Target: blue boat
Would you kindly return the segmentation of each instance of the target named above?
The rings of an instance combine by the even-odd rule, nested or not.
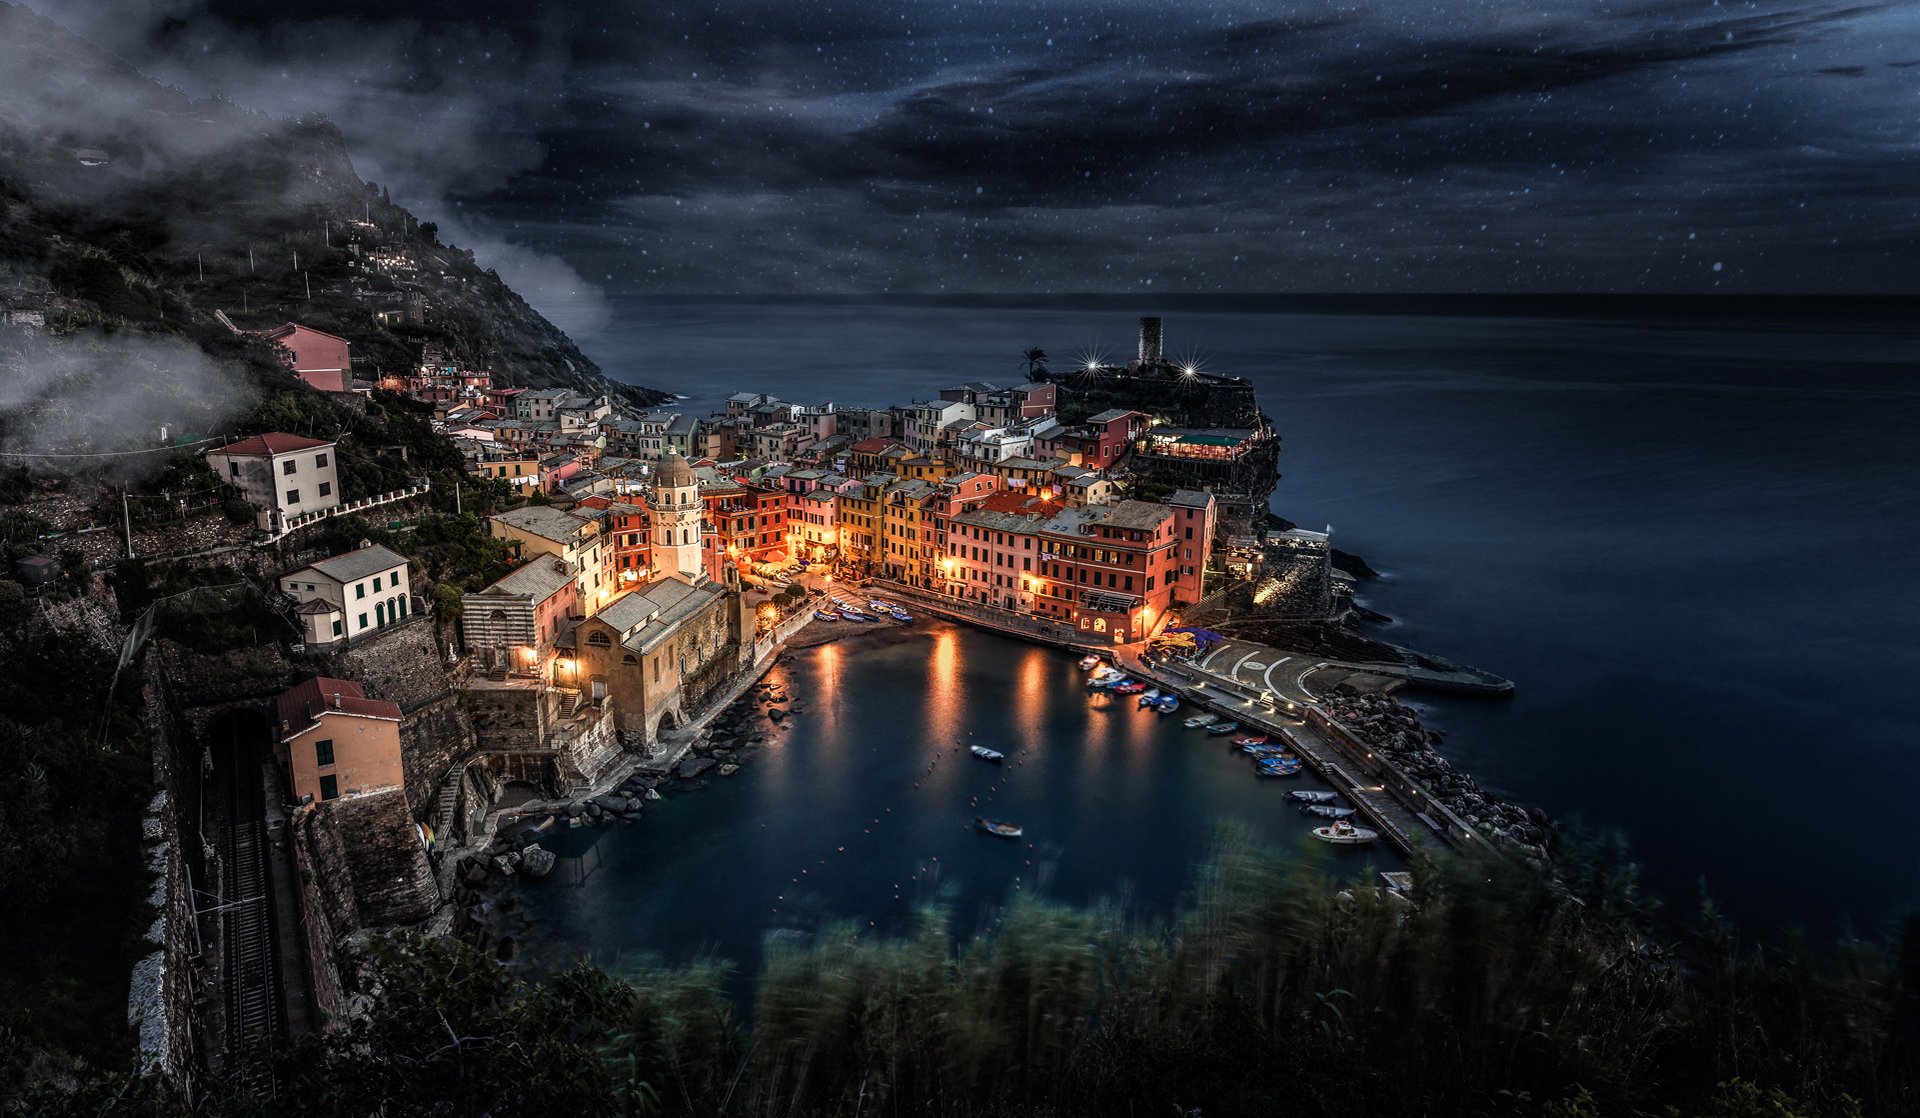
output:
[[[836,621],[840,619],[837,614],[824,610],[815,610],[814,614],[815,620],[826,621]]]
[[[1256,773],[1263,777],[1285,777],[1297,775],[1302,769],[1302,763],[1297,759],[1285,760],[1277,758],[1260,761],[1256,767]]]
[[[1205,728],[1208,734],[1215,735],[1223,735],[1237,731],[1240,727],[1238,723],[1233,721],[1215,722]]]
[[[1176,695],[1164,695],[1154,702],[1153,707],[1158,713],[1163,714],[1171,713],[1179,709],[1180,701]]]
[[[1151,706],[1160,698],[1160,692],[1156,689],[1150,689],[1139,696],[1138,701],[1138,705],[1143,708]]]
[[[904,611],[896,607],[889,611],[891,616],[896,620],[905,623],[912,623],[913,617]]]
[[[847,609],[843,609],[839,611],[841,617],[849,621],[868,622],[876,621],[876,619],[866,614],[853,610]]]

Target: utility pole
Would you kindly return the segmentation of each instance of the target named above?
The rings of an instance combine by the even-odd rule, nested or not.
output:
[[[130,559],[134,558],[134,553],[130,520],[130,506],[127,489],[123,486],[123,524],[126,540],[126,557]]]
[[[255,264],[253,248],[250,244],[248,249],[249,263],[249,271],[251,275],[255,272]]]
[[[303,272],[303,280],[305,284],[306,299],[309,303],[311,300],[311,293],[310,274]]]
[[[297,249],[293,249],[292,254],[293,268],[298,271],[300,267]]]
[[[463,515],[461,496],[461,486],[456,482],[455,492],[456,500],[456,515]]]
[[[204,285],[204,267],[201,253],[196,252],[196,264],[198,275],[198,281]]]

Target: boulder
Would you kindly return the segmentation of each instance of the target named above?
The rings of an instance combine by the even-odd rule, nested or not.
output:
[[[522,860],[519,868],[526,876],[536,879],[543,878],[552,870],[557,860],[557,855],[535,843],[522,852]]]
[[[655,787],[649,787],[646,791],[645,798],[652,801],[659,801],[663,798]]]
[[[717,772],[722,776],[730,776],[739,771],[740,767],[738,764],[728,763],[719,765]]]
[[[769,719],[776,723],[781,722],[786,716],[786,712],[783,708],[777,707],[770,707],[767,711],[767,715]]]
[[[487,866],[478,862],[472,862],[464,875],[464,879],[467,883],[477,885],[485,883],[489,876]]]
[[[676,769],[676,774],[683,779],[692,779],[698,777],[717,763],[709,757],[687,758],[679,763]]]
[[[502,876],[511,876],[515,873],[516,865],[505,856],[495,856],[491,863],[494,871]]]

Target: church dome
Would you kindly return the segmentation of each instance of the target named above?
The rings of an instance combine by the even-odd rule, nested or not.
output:
[[[692,468],[684,457],[677,453],[669,453],[663,457],[657,472],[655,482],[656,488],[672,488],[691,487],[697,484]]]

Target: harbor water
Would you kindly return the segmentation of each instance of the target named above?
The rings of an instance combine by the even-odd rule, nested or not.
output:
[[[1022,893],[1079,905],[1111,900],[1145,920],[1166,920],[1228,820],[1339,878],[1402,866],[1390,848],[1327,847],[1307,834],[1325,821],[1300,813],[1289,790],[1327,787],[1311,775],[1263,779],[1224,736],[1183,727],[1194,707],[1163,716],[1140,708],[1134,695],[1091,694],[1073,655],[945,622],[922,620],[909,629],[864,630],[841,641],[797,652],[768,677],[800,710],[766,732],[768,745],[732,777],[712,777],[710,788],[666,799],[633,828],[575,828],[543,842],[561,856],[552,874],[518,893],[531,926],[520,935],[521,954],[541,966],[582,957],[616,968],[645,955],[676,962],[712,955],[753,971],[765,933],[800,932],[841,920],[880,935],[905,932],[917,906],[944,904],[959,934],[988,930],[1006,902]],[[991,836],[972,827],[979,816],[1017,823],[1027,832],[1019,840]],[[967,749],[976,743],[1005,753],[1002,764],[974,758]]]
[[[1716,305],[1472,303],[1440,308],[1386,300],[1303,307],[1284,299],[775,300],[624,299],[615,330],[587,341],[587,350],[618,377],[688,395],[680,407],[705,415],[733,390],[885,406],[964,380],[1019,380],[1024,347],[1043,346],[1060,369],[1085,352],[1127,357],[1138,314],[1165,315],[1167,354],[1252,380],[1285,439],[1273,509],[1369,559],[1386,577],[1364,585],[1362,600],[1397,619],[1380,635],[1483,667],[1518,682],[1510,702],[1417,698],[1453,761],[1508,798],[1623,834],[1670,907],[1691,908],[1702,885],[1748,929],[1875,930],[1920,904],[1920,850],[1909,821],[1920,765],[1909,698],[1920,671],[1920,608],[1911,559],[1920,549],[1920,332],[1907,317],[1822,319],[1820,306],[1730,317]],[[781,772],[773,758],[745,806],[714,792],[669,806],[647,824],[607,838],[628,859],[686,858],[682,879],[655,878],[649,897],[596,893],[582,922],[655,921],[645,941],[677,947],[752,931],[698,915],[715,886],[676,896],[682,886],[751,874],[756,905],[780,871],[751,855],[761,813],[805,815],[824,834],[845,825],[839,791]],[[1139,896],[1171,897],[1225,802],[1175,796],[1105,738],[1075,794],[1138,810],[1125,834],[1144,856],[1091,868],[1074,890],[1135,882]],[[925,724],[928,693],[912,689],[883,698],[859,689],[907,732]],[[704,853],[661,854],[677,827],[702,834]],[[1013,709],[994,687],[971,689],[971,710]],[[895,858],[871,879],[890,886]]]

